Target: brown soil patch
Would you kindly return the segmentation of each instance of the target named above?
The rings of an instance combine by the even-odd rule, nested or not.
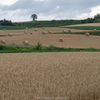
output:
[[[13,54],[15,53],[4,54],[0,54],[0,100],[49,100],[98,100],[100,99],[100,53],[88,52],[83,52],[77,53],[79,52],[67,53],[69,52],[65,53],[21,53]]]

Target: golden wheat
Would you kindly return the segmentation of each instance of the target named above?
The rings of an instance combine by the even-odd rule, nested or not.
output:
[[[48,100],[48,99],[53,100],[99,100],[100,98],[100,53],[89,52],[71,53],[67,53],[26,53],[20,54],[22,53],[10,54],[12,53],[6,54],[0,54],[0,100]]]

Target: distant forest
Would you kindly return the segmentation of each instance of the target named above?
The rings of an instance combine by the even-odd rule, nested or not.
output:
[[[10,20],[2,19],[4,20],[0,20],[0,25],[7,26],[13,26],[14,25]]]

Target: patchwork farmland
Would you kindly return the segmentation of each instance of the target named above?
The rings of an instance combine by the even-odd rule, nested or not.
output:
[[[0,100],[99,100],[100,98],[100,52],[48,52],[44,52],[42,53],[0,53]],[[0,30],[0,41],[5,39],[5,44],[2,45],[6,45],[13,44],[19,45],[23,45],[23,41],[27,40],[30,43],[28,44],[33,46],[37,44],[38,42],[42,43],[43,46],[47,46],[52,45],[59,47],[72,48],[100,48],[100,36],[96,36],[92,35],[87,36],[79,34],[51,34],[54,33],[62,33],[64,29],[65,30],[69,30],[72,32],[87,32],[90,30],[83,30],[73,29],[58,27],[46,27],[44,28],[35,28],[19,30]],[[59,39],[63,39],[63,41],[59,43]],[[7,34],[12,33],[12,36]],[[42,34],[42,32],[44,32],[47,34]],[[27,30],[27,33],[24,32]]]

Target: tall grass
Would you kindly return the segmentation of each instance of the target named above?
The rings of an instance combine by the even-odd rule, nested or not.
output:
[[[0,53],[12,53],[21,52],[19,53],[24,52],[78,52],[82,51],[93,52],[100,52],[100,49],[90,48],[71,48],[57,47],[50,45],[52,46],[46,47],[45,47],[40,44],[38,42],[36,46],[33,46],[29,45],[31,46],[17,45],[0,45]]]

